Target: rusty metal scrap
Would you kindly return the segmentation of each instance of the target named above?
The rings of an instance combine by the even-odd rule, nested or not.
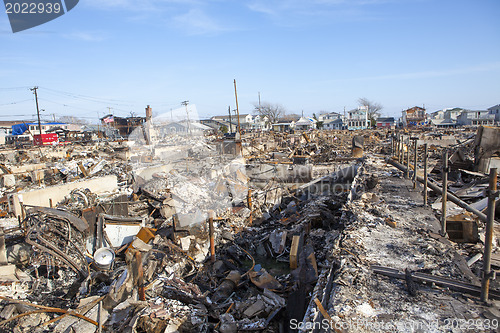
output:
[[[124,146],[107,144],[90,148],[84,153],[73,147],[63,161],[56,161],[46,172],[46,185],[96,174],[117,174],[120,182],[115,192],[98,195],[83,187],[69,191],[64,200],[53,203],[59,208],[24,206],[26,215],[17,228],[24,228],[16,237],[17,245],[28,249],[21,264],[5,266],[6,277],[24,281],[11,288],[23,302],[1,297],[0,311],[5,320],[0,323],[7,330],[41,315],[35,329],[62,331],[82,331],[81,323],[90,331],[106,332],[121,331],[156,333],[165,331],[196,332],[278,331],[294,319],[315,322],[323,318],[335,323],[348,309],[342,305],[370,294],[370,300],[351,311],[367,311],[384,306],[385,299],[372,299],[374,282],[370,281],[370,263],[387,264],[381,260],[412,260],[423,267],[422,272],[436,271],[454,278],[462,274],[475,276],[471,269],[459,271],[461,258],[456,252],[451,265],[442,262],[452,253],[450,241],[442,237],[438,240],[420,227],[412,228],[397,212],[418,209],[395,185],[384,192],[380,189],[388,179],[404,184],[401,172],[387,165],[379,154],[390,155],[401,149],[392,131],[313,131],[306,133],[249,133],[238,140],[246,161],[220,166],[216,161],[232,162],[239,149],[214,149],[228,142],[213,133],[200,145],[189,137],[165,136],[158,150],[165,148],[164,154],[170,154],[180,141],[189,146],[186,158],[155,166],[143,173],[131,171],[133,162],[142,167],[158,161],[154,151],[144,148],[126,162],[116,162],[117,154],[137,152]],[[480,174],[467,169],[470,152],[468,140],[450,148],[454,175],[450,171],[450,191],[464,206],[481,193]],[[427,282],[478,295],[478,286],[409,270],[406,275],[399,270],[371,265],[373,272],[410,281]],[[357,160],[351,156],[351,147],[362,148],[365,158]],[[343,289],[347,297],[337,308],[336,299]],[[430,201],[440,189],[432,179]],[[431,163],[439,156],[438,148],[432,148]],[[420,140],[433,134],[412,132]],[[6,243],[13,243],[10,230],[4,235]],[[12,308],[15,302],[27,307],[20,310]],[[413,152],[418,158],[422,152],[414,148]],[[493,287],[491,297],[500,297]],[[401,165],[390,161],[397,168],[406,171]],[[85,160],[80,156],[92,156],[92,160]],[[390,279],[378,277],[390,285]],[[416,296],[425,293],[422,287]]]
[[[26,236],[26,242],[41,251],[53,256],[61,262],[65,264],[84,278],[89,275],[84,250],[86,235],[80,231],[89,229],[87,223],[70,213],[55,209],[40,207],[33,207],[29,211],[25,221],[27,227]]]

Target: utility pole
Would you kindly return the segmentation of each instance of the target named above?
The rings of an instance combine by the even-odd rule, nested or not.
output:
[[[260,92],[258,92],[258,96],[259,110],[259,115],[261,115],[261,99]]]
[[[498,174],[496,168],[491,168],[490,171],[489,186],[487,191],[488,195],[488,205],[486,229],[485,240],[485,244],[483,258],[482,283],[481,294],[481,301],[486,302],[489,296],[489,290],[490,280],[494,279],[494,272],[491,271],[491,257],[493,236],[494,232],[495,204],[496,198],[498,197],[497,184]]]
[[[426,142],[424,145],[424,191],[423,195],[424,207],[428,206],[427,205],[427,201],[428,191],[427,187],[428,181],[427,166],[428,168],[428,147]]]
[[[446,225],[447,219],[446,221],[447,199],[447,194],[448,174],[449,170],[448,165],[448,153],[446,149],[445,148],[443,155],[442,178],[443,185],[442,186],[442,202],[441,229],[441,236],[445,237],[446,233]]]
[[[346,112],[346,108],[344,105],[344,118],[342,122],[344,125],[344,121],[347,125]]]
[[[232,126],[231,111],[230,106],[228,106],[229,120],[229,133],[232,134]]]
[[[35,91],[34,92],[35,97],[36,105],[37,112],[38,122],[39,131],[40,137],[42,133],[40,117],[39,103],[38,105],[37,91],[38,87],[36,85],[35,87],[30,89],[31,91]],[[40,138],[41,140],[41,136]]]
[[[238,132],[240,136],[240,140],[241,138],[241,133],[240,120],[239,111],[238,102],[237,93],[236,80],[234,79],[235,96],[236,104],[237,116]]]
[[[187,100],[181,102],[181,105],[184,105],[186,110],[187,118],[187,129],[189,135],[191,133],[190,126],[190,122],[188,108],[189,101]]]
[[[413,188],[416,189],[417,185],[417,165],[418,145],[417,147],[418,141],[418,137],[413,137],[415,138],[412,138],[414,142],[413,146],[414,146],[414,163],[413,182]]]

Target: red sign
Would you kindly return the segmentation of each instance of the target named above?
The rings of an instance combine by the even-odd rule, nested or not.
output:
[[[55,133],[48,133],[46,134],[38,134],[33,136],[34,140],[34,145],[40,145],[38,146],[45,145],[50,145],[54,143],[58,143],[58,135]]]

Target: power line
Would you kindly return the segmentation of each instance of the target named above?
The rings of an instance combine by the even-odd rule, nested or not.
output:
[[[39,98],[39,100],[41,100],[52,103],[60,105],[66,107],[78,109],[90,112],[95,112],[95,110],[88,109],[67,104],[54,101],[44,98]]]
[[[38,101],[37,91],[38,87],[36,86],[30,90],[34,92],[36,104],[37,113],[38,121],[39,132],[40,136],[40,140],[42,140],[41,137],[42,133],[40,117],[40,113]]]
[[[4,88],[0,87],[0,90],[19,90],[23,89],[23,90],[27,89],[26,90],[30,89],[30,87],[2,87]]]
[[[25,99],[27,100],[23,100],[9,103],[1,104],[0,105],[1,106],[13,105],[29,101],[33,101],[30,99]]]
[[[12,118],[13,117],[29,117],[27,116],[32,117],[33,115],[31,114],[16,114],[12,115],[0,115],[0,117]]]
[[[122,105],[122,106],[131,105],[126,103],[131,103],[132,102],[113,99],[106,99],[98,97],[95,97],[84,95],[68,92],[42,87],[43,89],[53,93],[59,94],[74,98],[88,101],[92,102],[105,104]],[[115,103],[118,102],[120,103]]]

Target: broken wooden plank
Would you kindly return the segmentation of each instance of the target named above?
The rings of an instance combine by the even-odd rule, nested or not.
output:
[[[290,268],[292,269],[296,269],[298,266],[298,254],[300,239],[300,235],[294,235],[292,239],[292,241],[290,253]]]
[[[84,176],[84,177],[88,177],[89,176],[89,172],[87,170],[83,165],[82,162],[79,162],[78,165],[79,168]]]
[[[278,252],[279,254],[283,253],[283,252],[285,248],[287,236],[287,232],[288,231],[284,230],[281,235],[281,239],[279,247],[279,251]]]
[[[337,327],[336,323],[333,319],[328,313],[321,303],[318,298],[315,297],[314,300],[315,304],[317,305],[318,309],[325,319],[329,322],[330,328],[331,328],[337,333],[341,333],[343,332],[339,329]]]

